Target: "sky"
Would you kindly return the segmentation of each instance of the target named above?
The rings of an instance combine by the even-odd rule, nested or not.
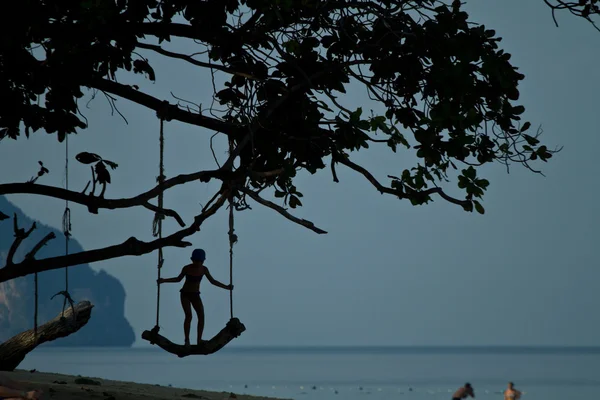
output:
[[[252,210],[237,214],[234,274],[234,313],[248,328],[234,345],[600,345],[600,299],[594,295],[600,281],[599,258],[596,251],[600,216],[597,205],[599,166],[595,159],[600,144],[597,96],[600,91],[600,34],[584,21],[562,12],[557,29],[543,1],[489,0],[466,2],[472,20],[496,30],[503,39],[501,45],[526,77],[520,88],[520,102],[526,106],[525,118],[544,130],[543,141],[551,147],[564,145],[564,150],[543,167],[544,177],[515,166],[508,172],[500,165],[481,171],[492,182],[485,197],[486,214],[466,213],[460,207],[438,200],[420,208],[379,193],[354,172],[339,168],[340,183],[333,183],[329,171],[298,177],[297,188],[304,193],[303,207],[294,213],[329,232],[319,236],[254,203]],[[117,105],[129,123],[112,113],[105,99],[98,95],[84,111],[91,127],[69,140],[71,155],[88,150],[119,164],[105,197],[130,197],[154,186],[158,168],[158,121],[153,113],[123,99]],[[105,269],[121,281],[127,292],[126,315],[138,335],[137,345],[147,344],[139,338],[142,331],[154,327],[156,307],[156,253],[91,264],[94,269]],[[73,234],[86,250],[107,246],[134,236],[151,241],[153,213],[143,208],[120,211],[101,210],[99,215],[89,214],[84,206],[72,206]],[[0,182],[25,181],[36,172],[38,159],[52,171],[40,183],[63,186],[64,144],[40,131],[29,139],[3,140],[0,146]],[[208,144],[211,132],[172,121],[166,125],[166,176],[215,168]],[[200,73],[182,62],[170,62],[148,53],[158,81],[141,87],[150,94],[169,99],[169,92],[208,106],[212,89],[205,72]],[[207,251],[207,264],[215,278],[228,283],[227,212],[222,208],[190,241]],[[219,187],[215,182],[190,184],[166,192],[165,206],[177,210],[189,222]],[[161,333],[176,342],[183,342],[181,310],[177,284],[163,284],[161,291]],[[205,339],[218,332],[229,319],[228,292],[204,282],[202,288],[206,317]],[[409,166],[415,159],[406,152],[394,154],[383,148],[370,149],[356,158],[382,179]],[[54,199],[22,195],[8,197],[29,216],[60,228],[64,202]],[[163,276],[176,276],[191,254],[190,249],[166,249]],[[89,178],[89,168],[73,161],[68,175],[71,189],[82,190]],[[358,91],[346,100],[358,107],[367,101],[366,94]],[[193,53],[193,46],[176,42],[171,48]],[[171,220],[163,227],[167,233],[178,228]],[[222,147],[216,154],[222,161],[226,155]]]

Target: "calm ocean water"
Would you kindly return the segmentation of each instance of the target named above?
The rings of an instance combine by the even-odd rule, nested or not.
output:
[[[525,392],[524,400],[600,400],[600,349],[596,348],[394,348],[242,348],[230,347],[210,356],[193,356],[181,359],[155,348],[129,349],[101,348],[41,348],[29,355],[19,368],[104,378],[189,388],[232,392],[302,400],[340,399],[351,400],[409,399],[449,400],[454,390],[467,381],[473,384],[478,399],[502,399],[501,392],[509,380],[514,381],[519,389]]]

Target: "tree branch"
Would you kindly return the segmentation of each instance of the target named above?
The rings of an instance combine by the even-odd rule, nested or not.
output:
[[[56,236],[54,232],[50,232],[36,244],[32,250],[25,256],[25,259],[29,260],[30,259],[34,259],[37,252],[51,240],[55,238],[56,238]]]
[[[98,249],[38,260],[32,259],[27,259],[17,264],[13,264],[0,269],[0,282],[3,282],[38,272],[58,269],[69,266],[84,264],[126,256],[138,256],[149,253],[163,247],[186,247],[192,244],[182,240],[199,231],[202,224],[206,219],[215,214],[218,209],[225,203],[230,192],[221,188],[219,197],[212,206],[196,217],[190,226],[165,237],[148,242],[140,241],[133,236],[120,244]]]
[[[185,223],[178,213],[171,209],[162,208],[154,205],[148,202],[144,202],[146,203],[142,204],[144,207],[159,214],[172,217],[176,220],[181,227],[185,227]]]
[[[462,200],[454,198],[446,194],[441,188],[437,187],[421,191],[416,191],[413,193],[405,193],[399,190],[382,185],[370,172],[363,167],[342,156],[333,155],[333,161],[338,162],[361,174],[381,193],[387,193],[396,196],[401,199],[408,199],[429,196],[433,194],[437,194],[444,199],[451,203],[459,205],[465,208],[469,208],[473,204],[468,200]]]
[[[289,220],[293,222],[303,226],[319,234],[326,234],[327,232],[317,227],[310,221],[293,216],[282,207],[272,202],[262,198],[257,194],[251,190],[244,187],[237,189],[249,196],[258,203],[274,210]]]
[[[22,228],[18,228],[18,218],[16,212],[14,215],[14,235],[15,239],[12,244],[8,252],[6,264],[9,265],[13,265],[13,259],[16,252],[22,241],[28,237],[36,228],[36,223],[34,222],[31,227],[27,232]]]
[[[150,190],[131,198],[117,199],[107,199],[93,196],[56,187],[44,185],[27,183],[20,183],[0,184],[0,195],[15,194],[33,194],[56,198],[87,206],[89,211],[94,214],[97,214],[99,209],[110,209],[110,210],[142,206],[156,212],[175,218],[180,225],[184,228],[185,224],[182,219],[175,211],[167,209],[160,208],[149,203],[148,201],[156,197],[162,192],[175,186],[198,180],[202,182],[207,182],[214,178],[225,180],[232,179],[234,173],[217,169],[218,170],[200,171],[189,174],[182,174],[166,180],[161,184],[159,184]]]
[[[158,112],[166,112],[167,119],[176,120],[227,134],[235,134],[239,127],[230,123],[221,121],[217,119],[186,111],[176,106],[169,103],[165,100],[161,100],[145,93],[135,89],[131,86],[108,80],[106,79],[96,78],[82,83],[82,85],[115,95],[131,101]]]
[[[161,46],[137,42],[136,47],[137,47],[153,51],[157,53],[171,58],[180,59],[197,66],[207,68],[213,69],[234,75],[244,77],[248,79],[255,80],[263,80],[250,74],[245,73],[234,70],[221,65],[204,62],[197,60],[190,56],[174,52],[169,51],[162,48]]]
[[[182,37],[202,41],[202,38],[198,34],[198,30],[189,25],[171,22],[168,24],[153,22],[145,22],[139,24],[137,31],[143,34],[146,34],[158,37],[163,37],[166,35],[171,36]]]

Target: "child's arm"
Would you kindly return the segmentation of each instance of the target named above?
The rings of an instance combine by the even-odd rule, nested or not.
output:
[[[167,283],[174,283],[181,282],[183,279],[185,275],[185,267],[183,267],[180,273],[177,277],[169,278],[161,278],[157,280],[158,284]]]
[[[226,285],[220,282],[213,278],[208,269],[208,268],[205,267],[205,274],[210,283],[221,288],[229,290],[233,290],[233,285]]]

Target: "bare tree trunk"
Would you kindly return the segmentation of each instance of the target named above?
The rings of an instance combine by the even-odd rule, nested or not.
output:
[[[23,332],[9,339],[5,342],[0,344],[0,371],[13,371],[23,360],[27,354],[43,343],[52,341],[69,335],[76,332],[88,322],[91,316],[91,311],[94,306],[88,301],[83,301],[71,308],[66,309],[64,315],[60,314],[52,320],[38,327],[37,337],[33,329]]]
[[[175,344],[153,330],[149,331],[147,330],[142,333],[142,338],[148,341],[152,344],[156,344],[164,350],[180,357],[192,355],[205,355],[212,354],[218,351],[232,340],[237,337],[247,329],[245,327],[238,318],[232,318],[223,329],[219,332],[211,339],[207,341],[202,341],[201,345],[193,345],[187,346]]]

